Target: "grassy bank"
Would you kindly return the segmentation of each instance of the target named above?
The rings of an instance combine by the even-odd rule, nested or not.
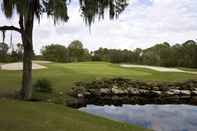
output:
[[[63,106],[51,104],[41,103],[36,103],[16,101],[6,100],[0,100],[0,130],[3,131],[58,131],[149,131],[135,126],[133,126],[129,125],[125,123],[116,122],[111,120],[98,117],[81,112],[74,109],[67,108]]]

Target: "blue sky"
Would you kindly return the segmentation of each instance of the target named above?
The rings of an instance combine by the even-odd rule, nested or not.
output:
[[[56,43],[61,44],[66,46],[73,40],[77,39],[82,41],[85,47],[91,50],[99,49],[99,47],[129,49],[142,48],[146,48],[158,43],[162,42],[167,41],[173,44],[177,43],[181,43],[189,39],[197,40],[197,0],[130,0],[130,3],[126,10],[121,14],[118,20],[109,20],[106,16],[106,19],[102,21],[96,21],[91,28],[91,32],[89,32],[89,28],[84,24],[83,20],[80,16],[80,12],[77,0],[73,0],[75,1],[69,6],[69,14],[70,18],[68,23],[58,23],[55,27],[53,24],[53,20],[43,16],[40,25],[35,21],[34,36],[34,50],[38,53],[40,49],[44,46],[52,43]],[[18,26],[18,20],[16,15],[12,20],[7,20],[0,10],[0,25],[14,25]],[[20,42],[20,36],[14,33],[13,32],[14,42]],[[9,37],[7,37],[7,41],[9,44]],[[8,36],[11,33],[7,33]]]

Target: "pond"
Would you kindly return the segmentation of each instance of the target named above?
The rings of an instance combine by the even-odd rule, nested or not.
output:
[[[153,129],[157,131],[197,131],[197,106],[185,105],[142,105],[144,106],[138,105],[124,105],[120,107],[116,106],[104,106],[86,105],[88,106],[79,109],[79,110],[87,112],[91,114],[92,114],[109,118],[115,120],[121,121],[140,126]]]

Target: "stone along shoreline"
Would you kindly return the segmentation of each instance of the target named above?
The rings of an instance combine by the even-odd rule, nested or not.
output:
[[[182,82],[164,82],[144,81],[134,80],[119,78],[115,78],[113,79],[108,79],[98,80],[90,82],[80,82],[76,83],[76,85],[69,93],[69,95],[73,97],[74,99],[70,101],[65,102],[69,106],[75,107],[79,107],[84,106],[88,104],[103,105],[109,105],[114,104],[112,105],[133,104],[188,104],[197,105],[197,80],[190,80]]]

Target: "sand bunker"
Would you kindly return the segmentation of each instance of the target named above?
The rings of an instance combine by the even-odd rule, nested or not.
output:
[[[20,62],[16,63],[13,63],[0,65],[0,69],[3,70],[23,70],[23,64]],[[48,68],[39,64],[33,63],[32,66],[33,71],[34,70],[39,69],[44,69]]]
[[[38,60],[34,60],[33,63],[44,64],[49,64],[53,62],[50,61],[44,61]]]
[[[153,70],[161,72],[181,72],[186,73],[197,74],[197,72],[187,71],[181,70],[176,68],[172,68],[160,67],[152,66],[142,65],[138,65],[126,64],[122,64],[119,66],[127,68],[144,68]]]

